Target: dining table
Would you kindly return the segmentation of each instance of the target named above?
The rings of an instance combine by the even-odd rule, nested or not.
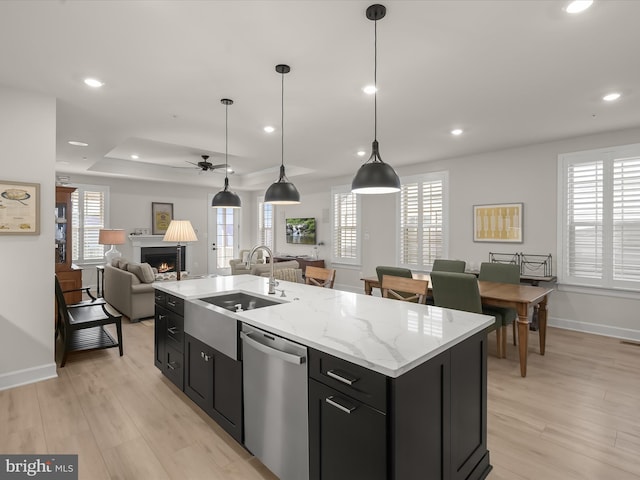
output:
[[[528,340],[529,332],[529,312],[535,310],[537,314],[539,339],[539,346],[540,356],[545,354],[547,318],[547,302],[549,294],[555,289],[546,287],[483,281],[478,281],[480,295],[483,304],[487,305],[514,308],[518,313],[517,330],[519,352],[520,370],[521,376],[525,378],[527,371]],[[373,288],[380,288],[380,283],[377,277],[363,277],[365,294],[371,295]],[[412,273],[414,279],[428,280],[431,287],[430,274]],[[498,349],[504,353],[506,349]]]

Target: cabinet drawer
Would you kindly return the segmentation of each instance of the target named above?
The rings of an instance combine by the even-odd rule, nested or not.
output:
[[[173,313],[169,313],[166,320],[166,344],[171,347],[183,353],[184,329],[184,318]]]
[[[184,316],[184,300],[178,297],[168,294],[166,294],[166,308],[178,314],[179,315]]]
[[[155,305],[165,307],[166,305],[166,300],[167,294],[164,292],[157,290],[154,291]]]
[[[164,374],[181,390],[183,390],[183,375],[184,369],[182,352],[176,350],[170,346],[167,345],[165,350],[166,362],[164,370]]]
[[[381,374],[330,355],[313,349],[309,349],[309,376],[383,412],[387,410],[387,377]]]

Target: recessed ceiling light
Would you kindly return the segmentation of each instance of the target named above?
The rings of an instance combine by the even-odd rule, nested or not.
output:
[[[273,133],[275,130],[275,128],[271,126],[265,126],[264,129],[265,132],[269,133]]]
[[[357,155],[359,156],[363,156],[367,153],[365,151],[361,150],[357,152]]]
[[[104,84],[104,83],[97,79],[93,78],[86,78],[84,81],[85,84],[91,87],[96,88],[102,87]]]
[[[138,158],[139,160],[139,156],[137,154],[134,154],[130,155],[131,159],[137,160]]]
[[[565,9],[566,12],[573,14],[582,12],[587,9],[593,4],[593,0],[575,0],[570,2]]]
[[[68,144],[75,146],[87,147],[88,145],[88,143],[77,141],[68,141]]]
[[[373,85],[368,85],[362,88],[363,92],[370,95],[374,94],[377,90],[375,86]]]
[[[610,93],[604,96],[603,99],[604,100],[609,102],[614,101],[620,98],[621,94],[619,93],[617,93],[613,92],[615,93]]]
[[[452,129],[450,133],[455,136],[458,136],[462,134],[463,132],[463,130],[458,128],[456,129]]]

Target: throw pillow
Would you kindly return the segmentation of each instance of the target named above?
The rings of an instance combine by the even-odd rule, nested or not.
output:
[[[147,263],[136,264],[134,263],[129,263],[127,269],[130,272],[136,275],[141,282],[146,283],[152,283],[155,279],[155,275],[151,266]]]
[[[127,267],[129,263],[128,260],[127,260],[123,258],[118,258],[113,262],[117,262],[113,265],[122,270],[128,271],[127,270],[129,269]]]

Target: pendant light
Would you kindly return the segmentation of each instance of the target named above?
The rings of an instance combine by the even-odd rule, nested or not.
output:
[[[275,67],[276,71],[282,75],[282,92],[281,113],[282,117],[281,124],[281,132],[282,138],[281,143],[282,159],[280,169],[279,179],[270,186],[265,193],[264,202],[271,204],[279,205],[300,204],[300,195],[293,183],[289,182],[285,174],[284,159],[284,75],[290,72],[290,68],[288,65],[280,64]]]
[[[377,21],[385,17],[386,9],[383,5],[375,4],[368,7],[366,11],[366,15],[368,19],[374,21],[374,131],[374,140],[372,144],[372,152],[370,157],[359,169],[352,182],[352,192],[359,194],[380,194],[396,192],[400,190],[400,181],[394,169],[388,164],[383,162],[379,154],[377,136]]]
[[[221,99],[221,103],[225,105],[225,174],[224,189],[216,194],[213,199],[211,206],[214,208],[241,208],[241,200],[239,196],[229,190],[228,171],[228,106],[233,104],[233,100],[227,99]]]

